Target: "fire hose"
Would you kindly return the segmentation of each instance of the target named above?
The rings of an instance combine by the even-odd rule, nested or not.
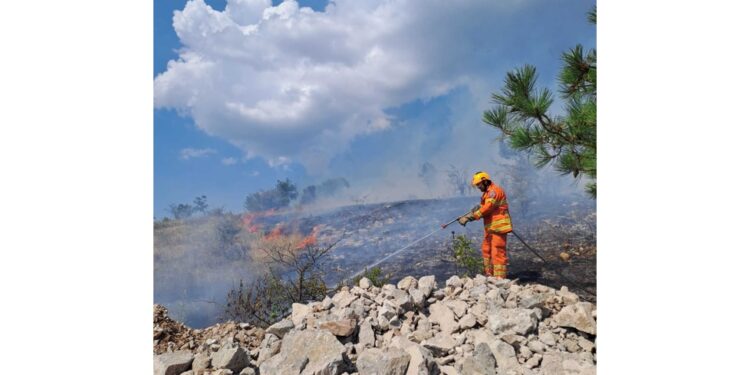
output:
[[[554,272],[558,274],[561,278],[569,283],[573,286],[575,286],[584,291],[595,297],[596,293],[569,279],[562,274],[562,272],[554,268],[551,268]],[[530,246],[514,231],[510,232],[529,250],[540,259],[546,265],[550,264],[536,251]]]

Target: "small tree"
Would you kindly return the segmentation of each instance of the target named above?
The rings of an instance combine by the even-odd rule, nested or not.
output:
[[[526,154],[513,153],[510,155],[503,155],[510,159],[509,161],[503,160],[497,163],[498,169],[494,171],[492,175],[494,180],[505,189],[508,197],[509,207],[511,214],[519,215],[526,218],[530,211],[532,201],[540,194],[540,187],[542,184],[536,170]]]
[[[328,179],[324,181],[317,187],[317,191],[320,196],[333,196],[339,193],[343,190],[349,188],[350,186],[349,182],[344,178],[334,178]]]
[[[322,273],[320,269],[321,262],[328,254],[333,249],[334,245],[324,246],[315,246],[317,245],[304,246],[301,250],[297,244],[290,241],[277,242],[271,246],[264,246],[261,250],[269,261],[271,265],[294,271],[295,276],[289,283],[288,293],[291,300],[295,302],[300,302],[308,300],[321,298],[325,296],[326,289],[325,284],[322,279]]]
[[[302,190],[302,193],[300,197],[300,203],[303,204],[308,204],[312,203],[317,199],[316,192],[316,186],[314,185],[309,185]]]
[[[267,270],[265,274],[246,287],[242,282],[238,289],[232,289],[227,295],[225,314],[228,318],[237,320],[250,322],[263,327],[273,324],[291,307],[292,303],[303,303],[309,300],[318,300],[324,298],[327,292],[327,288],[323,280],[323,273],[320,267],[322,263],[337,243],[325,246],[311,245],[299,246],[303,242],[301,235],[283,236],[267,240],[259,245],[259,258],[267,264]]]
[[[247,196],[244,205],[248,211],[265,211],[271,209],[276,209],[288,207],[293,200],[297,198],[298,194],[296,186],[289,179],[283,180],[285,181],[278,180],[274,190],[259,191]]]
[[[292,201],[296,199],[298,195],[297,188],[289,179],[285,179],[284,181],[278,180],[275,189],[277,193],[279,200],[280,206],[284,207],[289,205]]]
[[[190,204],[185,204],[181,203],[176,205],[172,203],[169,207],[169,212],[173,215],[174,219],[180,220],[188,218],[192,216],[194,209]]]
[[[200,212],[205,215],[206,214],[208,209],[207,198],[205,195],[201,195],[203,196],[196,197],[193,202],[193,208],[194,212]]]
[[[479,252],[472,247],[472,241],[464,235],[459,235],[452,239],[450,247],[450,259],[455,264],[457,273],[461,273],[461,276],[472,276],[483,273],[483,260]]]
[[[431,187],[436,183],[438,171],[430,162],[426,162],[421,165],[418,174],[419,178],[423,181],[426,186]]]
[[[596,196],[596,49],[585,52],[581,44],[562,54],[564,65],[558,77],[560,94],[566,101],[565,116],[554,116],[549,111],[553,101],[553,93],[545,87],[541,91],[536,88],[537,73],[535,67],[526,65],[507,74],[501,93],[492,95],[492,100],[498,106],[484,112],[483,121],[501,131],[500,139],[506,140],[512,148],[525,151],[534,155],[537,167],[542,167],[554,161],[554,168],[563,174],[573,174],[574,179],[584,174],[595,181],[587,184],[587,191],[592,197]],[[595,7],[588,15],[589,22],[596,23]]]
[[[465,196],[469,191],[470,183],[467,170],[460,170],[456,167],[454,165],[450,165],[450,168],[447,173],[448,180],[455,192],[461,196]]]

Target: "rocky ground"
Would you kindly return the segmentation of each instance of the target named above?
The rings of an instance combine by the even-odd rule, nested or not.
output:
[[[196,331],[170,319],[163,307],[156,304],[154,314],[154,374],[196,375],[215,374],[400,374],[596,374],[596,305],[582,301],[565,287],[558,290],[539,284],[518,285],[515,281],[477,276],[473,278],[450,277],[440,289],[433,275],[417,279],[408,275],[397,283],[375,288],[366,278],[352,288],[345,287],[332,297],[306,304],[294,304],[290,316],[264,330],[240,323],[228,322]]]

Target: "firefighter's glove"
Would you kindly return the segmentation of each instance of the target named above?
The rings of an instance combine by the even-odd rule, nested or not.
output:
[[[470,220],[474,219],[468,216],[462,216],[458,221],[460,225],[465,226],[467,222],[472,221]]]

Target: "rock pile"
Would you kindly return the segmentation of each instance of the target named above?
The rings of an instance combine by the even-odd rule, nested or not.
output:
[[[332,297],[306,304],[294,304],[290,316],[265,330],[259,345],[245,345],[237,340],[199,344],[203,351],[171,351],[155,357],[155,374],[199,375],[208,374],[358,374],[362,375],[505,374],[596,374],[596,307],[564,288],[556,290],[543,285],[517,285],[514,281],[478,276],[474,278],[451,277],[444,288],[438,288],[434,276],[406,277],[396,285],[388,284],[378,288],[365,278],[352,288],[344,287]]]
[[[153,351],[156,355],[168,352],[187,351],[196,354],[206,352],[215,352],[229,342],[247,348],[258,347],[265,333],[263,329],[250,326],[250,324],[230,322],[218,324],[204,329],[192,329],[170,318],[167,309],[160,305],[154,305],[153,336]]]

